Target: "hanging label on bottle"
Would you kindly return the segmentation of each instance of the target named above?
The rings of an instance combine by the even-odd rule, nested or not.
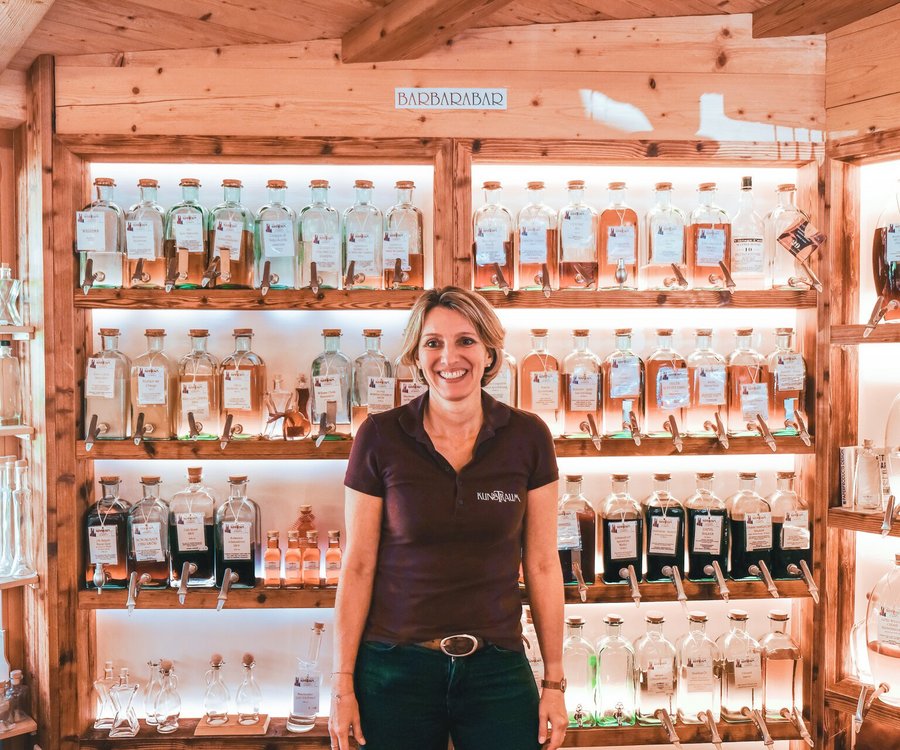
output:
[[[705,692],[713,690],[714,685],[713,661],[710,657],[704,656],[694,656],[687,659],[684,671],[687,692]]]
[[[888,224],[885,230],[886,260],[887,263],[900,262],[900,225],[896,224]]]
[[[399,388],[399,406],[405,405],[419,396],[423,394],[428,390],[428,386],[423,382],[415,380],[411,381],[401,381]]]
[[[716,556],[721,553],[723,522],[723,516],[697,515],[694,520],[693,554],[703,553]]]
[[[224,560],[250,560],[252,556],[251,537],[251,530],[252,524],[248,522],[222,522],[223,556]]]
[[[669,658],[649,658],[647,664],[647,693],[655,695],[671,695],[674,691],[674,678],[673,659]]]
[[[877,609],[876,630],[879,643],[883,645],[900,646],[900,610],[884,605],[878,605]]]
[[[504,366],[497,374],[483,389],[492,397],[498,401],[512,407],[511,386],[511,377],[509,369]]]
[[[409,232],[385,231],[383,239],[383,251],[384,267],[387,269],[393,269],[398,258],[401,262],[401,269],[405,271],[411,271],[409,259]]]
[[[626,264],[633,264],[636,260],[636,238],[634,225],[608,226],[607,233],[607,263],[622,261]]]
[[[731,274],[763,275],[765,271],[764,241],[762,237],[743,237],[732,240]]]
[[[582,550],[580,530],[577,514],[570,512],[564,512],[557,515],[557,542],[558,550]]]
[[[223,373],[223,408],[234,410],[251,410],[251,372],[247,370],[225,369]]]
[[[569,382],[569,408],[573,411],[595,412],[598,407],[599,375],[596,373],[581,373],[571,375]]]
[[[295,679],[293,694],[293,715],[306,718],[312,718],[317,716],[319,712],[319,691],[320,673],[311,670],[300,673]]]
[[[790,252],[801,262],[807,261],[826,240],[827,236],[813,226],[807,218],[803,217],[793,222],[787,229],[778,235],[777,240],[779,244]]]
[[[675,555],[677,550],[678,533],[680,526],[680,519],[675,517],[659,516],[651,516],[650,523],[648,554],[665,555]]]
[[[204,381],[194,381],[192,382],[183,382],[180,387],[181,399],[181,410],[182,414],[186,419],[188,412],[193,413],[195,420],[201,420],[209,417],[209,392],[208,383]]]
[[[317,266],[317,273],[341,273],[340,244],[338,234],[316,233],[310,243],[311,251],[310,260],[315,262]]]
[[[115,394],[115,360],[102,358],[89,358],[86,374],[85,396],[90,397],[113,398]]]
[[[294,223],[289,220],[262,220],[260,228],[264,257],[293,257],[295,253]]]
[[[637,356],[628,356],[613,360],[610,369],[610,396],[614,398],[635,397],[640,396],[640,362]]]
[[[377,276],[381,272],[376,266],[375,248],[376,238],[371,232],[350,231],[347,236],[346,247],[347,263],[355,261],[354,273],[369,276]]]
[[[137,397],[138,405],[142,406],[165,405],[167,401],[167,382],[165,367],[139,366],[137,376]]]
[[[156,260],[157,256],[157,247],[154,223],[148,220],[126,220],[125,233],[127,258],[134,259]]]
[[[197,212],[179,213],[175,215],[173,223],[174,237],[176,248],[184,248],[190,253],[200,253],[204,252],[203,239],[203,216]]]
[[[90,526],[88,530],[89,550],[91,564],[118,565],[117,526]]]
[[[394,407],[394,394],[395,390],[393,377],[377,377],[371,376],[367,378],[367,398],[368,414],[374,414],[379,413],[390,409]]]
[[[711,365],[703,365],[698,368],[698,402],[702,405],[722,405],[726,403],[726,385],[727,379],[726,368],[725,364],[713,364]]]
[[[478,226],[476,230],[476,264],[480,266],[496,263],[503,267],[506,263],[506,254],[505,245],[507,238],[507,232],[505,227]]]
[[[79,211],[76,215],[76,247],[79,252],[106,252],[105,224],[105,216],[103,212]]]
[[[543,222],[535,220],[526,220],[519,225],[519,254],[520,264],[542,264],[548,262],[547,233],[547,227]]]
[[[702,228],[696,230],[696,255],[695,262],[697,266],[718,266],[719,262],[724,260],[726,247],[726,233],[724,229]]]
[[[532,410],[557,410],[559,406],[559,376],[557,371],[531,372],[530,378],[532,405]]]
[[[684,262],[684,227],[679,225],[670,223],[659,223],[652,230],[650,239],[651,249],[651,265],[661,265],[680,264]]]
[[[806,372],[804,360],[800,354],[796,353],[777,354],[775,370],[775,385],[776,391],[800,391],[804,389]]]
[[[785,517],[782,528],[781,539],[781,549],[805,550],[810,548],[809,514],[807,510],[790,510],[785,513]]]
[[[734,674],[735,686],[738,688],[758,688],[762,687],[761,663],[761,654],[758,652],[754,652],[734,658]]]
[[[213,257],[217,256],[222,252],[227,252],[231,261],[239,261],[241,258],[241,246],[244,227],[243,222],[239,221],[223,219],[217,219],[214,223],[214,229],[215,235],[214,240]]]
[[[194,512],[174,513],[178,548],[179,553],[206,551],[208,550],[205,533],[204,514]]]
[[[338,376],[330,375],[322,375],[313,377],[313,394],[316,405],[316,410],[319,414],[325,412],[327,402],[332,401],[336,402],[340,410],[342,406],[342,399],[340,393],[340,380]]]
[[[566,209],[563,215],[561,227],[561,237],[564,248],[581,249],[586,248],[593,249],[594,241],[594,216],[588,207]]]
[[[153,561],[160,562],[165,561],[165,554],[162,548],[161,531],[161,524],[157,522],[136,523],[131,524],[134,555],[137,562]]]
[[[772,520],[771,512],[762,512],[760,513],[749,513],[745,514],[745,550],[748,552],[756,550],[769,550],[773,547]]]
[[[614,560],[623,559],[634,559],[637,555],[638,521],[611,521],[608,523],[609,531],[609,536],[611,543],[610,558]]]
[[[657,400],[660,407],[666,409],[674,409],[685,408],[690,405],[689,377],[687,369],[673,369],[669,367],[662,367],[657,376]]]
[[[740,398],[742,418],[744,422],[756,422],[757,414],[761,415],[764,421],[768,421],[768,389],[767,384],[763,383],[751,383],[740,385]]]

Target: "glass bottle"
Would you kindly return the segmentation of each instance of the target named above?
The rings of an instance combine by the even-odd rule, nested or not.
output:
[[[739,490],[727,500],[731,541],[731,577],[735,579],[754,578],[759,577],[749,571],[750,565],[760,567],[761,560],[771,571],[773,543],[772,513],[768,502],[756,492],[757,474],[752,472],[741,472],[739,476]]]
[[[513,233],[514,221],[508,209],[499,203],[502,189],[500,182],[490,181],[483,183],[484,195],[484,204],[475,211],[473,218],[473,282],[475,290],[495,290],[503,288],[512,288],[513,282],[514,264]]]
[[[874,684],[887,683],[891,688],[880,696],[880,700],[891,706],[900,707],[900,554],[896,554],[894,568],[881,578],[875,585],[868,599],[865,631],[866,635],[867,653]]]
[[[292,397],[288,401],[282,425],[282,437],[287,440],[299,440],[309,435],[311,431],[311,425],[309,413],[310,405],[310,391],[309,384],[306,374],[300,373],[297,377]]]
[[[599,219],[596,210],[584,201],[584,181],[574,180],[567,183],[569,202],[559,210],[557,223],[560,240],[560,289],[597,289],[598,269],[598,235]]]
[[[518,370],[517,363],[514,357],[504,350],[500,354],[502,362],[494,378],[482,387],[490,396],[508,406],[516,407],[518,403]]]
[[[210,660],[210,668],[206,673],[206,688],[203,702],[204,720],[207,725],[214,726],[219,726],[228,722],[228,713],[230,702],[230,693],[224,681],[221,670],[225,663],[220,653],[214,653]]]
[[[122,209],[113,202],[115,182],[112,178],[97,177],[94,181],[96,196],[95,200],[76,214],[76,245],[80,261],[80,276],[82,288],[86,293],[89,288],[122,288],[124,284],[125,260],[124,249],[125,216]]]
[[[413,204],[413,192],[416,185],[411,181],[396,181],[395,186],[397,193],[397,202],[385,212],[383,245],[384,289],[424,289],[424,245],[423,216],[421,210]],[[400,274],[397,274],[397,261],[400,262]]]
[[[567,679],[567,688],[565,694],[565,701],[570,727],[590,727],[595,725],[595,694],[597,671],[597,655],[595,649],[583,636],[584,620],[580,617],[566,617],[566,637],[563,644],[563,670]]]
[[[254,676],[253,670],[256,665],[253,655],[249,652],[243,654],[242,659],[243,679],[236,692],[235,701],[239,725],[256,725],[259,721],[260,709],[262,701],[262,694]]]
[[[738,209],[731,220],[732,228],[731,251],[731,275],[737,286],[742,289],[766,289],[771,287],[772,262],[768,256],[770,248],[766,246],[764,222],[762,218],[754,209],[752,178],[744,175],[741,180]]]
[[[111,698],[115,711],[115,715],[109,734],[110,738],[130,738],[136,736],[139,730],[139,723],[134,705],[134,701],[139,687],[138,683],[129,683],[129,673],[127,668],[121,668],[118,683],[110,688]]]
[[[9,723],[15,725],[29,718],[28,714],[29,706],[29,686],[25,684],[22,670],[17,669],[10,672],[10,683],[5,695],[9,705],[10,718]]]
[[[692,611],[689,616],[689,632],[680,638],[676,646],[677,656],[677,715],[680,722],[688,724],[702,723],[697,714],[703,710],[710,714],[715,721],[719,722],[721,697],[720,686],[720,652],[714,641],[706,634],[707,615],[699,611]]]
[[[0,425],[18,425],[22,423],[22,398],[21,371],[19,361],[13,352],[10,340],[0,340]]]
[[[688,357],[686,361],[688,369],[690,388],[690,403],[685,421],[686,433],[693,435],[707,435],[712,433],[716,423],[716,415],[718,415],[724,428],[727,420],[727,370],[725,358],[714,351],[711,345],[712,329],[702,328],[695,331],[696,348]]]
[[[632,438],[635,423],[639,432],[643,429],[645,406],[644,398],[645,364],[631,349],[631,336],[632,332],[630,328],[620,328],[615,331],[615,351],[606,357],[603,363],[602,381],[604,390],[603,394],[604,434],[613,437]]]
[[[303,584],[302,571],[302,551],[300,541],[300,532],[292,529],[287,532],[287,548],[284,554],[284,586],[287,588],[302,588]]]
[[[770,631],[759,640],[763,651],[763,681],[762,704],[765,721],[785,721],[780,713],[781,709],[786,708],[791,711],[802,706],[802,698],[800,684],[802,673],[802,657],[799,647],[786,631],[790,617],[786,611],[774,610],[769,612]],[[872,659],[872,650],[868,652]]]
[[[119,328],[100,328],[101,349],[88,358],[85,379],[85,436],[89,439],[124,439],[131,436],[130,359],[118,350]]]
[[[324,586],[330,588],[334,588],[338,585],[342,567],[342,550],[340,544],[340,530],[330,530],[327,532],[328,538],[328,544],[324,554],[325,570],[325,575]]]
[[[714,473],[696,473],[696,492],[686,500],[687,524],[688,579],[692,581],[714,581],[715,577],[713,569],[707,572],[706,567],[712,565],[714,561],[718,562],[723,575],[727,574],[729,553],[729,529],[727,505],[712,490]]]
[[[787,579],[796,579],[799,575],[789,572],[788,566],[799,567],[802,560],[810,567],[812,560],[810,528],[808,504],[800,498],[794,488],[795,480],[795,473],[791,471],[776,473],[777,490],[767,498],[772,513],[774,546],[773,553],[772,574],[774,578]]]
[[[321,552],[318,545],[318,532],[314,530],[306,531],[306,543],[302,550],[303,582],[303,588],[319,588],[321,585]]]
[[[301,275],[303,288],[312,286],[315,290],[322,289],[340,289],[342,280],[341,239],[341,215],[328,201],[329,182],[325,180],[312,180],[310,184],[311,194],[311,203],[300,210],[299,218],[302,255],[302,264]]]
[[[792,253],[778,242],[778,238],[796,224],[809,221],[809,217],[796,204],[796,186],[792,184],[781,184],[776,189],[778,204],[765,218],[766,243],[770,249],[770,257],[773,267],[772,276],[774,289],[805,289],[809,287],[809,272]]]
[[[645,241],[641,244],[642,256],[641,266],[642,284],[646,289],[665,290],[677,289],[683,287],[674,271],[673,266],[677,266],[680,273],[684,276],[687,268],[686,263],[685,241],[687,220],[683,211],[672,203],[672,182],[660,182],[655,185],[655,204],[647,213],[645,219]]]
[[[343,269],[346,289],[384,289],[383,264],[383,214],[372,202],[373,182],[366,180],[355,180],[354,187],[356,198],[354,204],[344,211],[341,218],[343,245]],[[353,274],[350,273],[350,263],[353,263]]]
[[[282,555],[280,547],[280,533],[276,530],[269,530],[266,534],[266,548],[263,554],[263,586],[266,588],[280,588],[282,584],[281,570],[282,566]]]
[[[24,325],[18,302],[19,294],[22,287],[20,280],[12,277],[12,270],[8,263],[0,263],[0,325],[10,325],[17,326]]]
[[[559,361],[547,350],[547,329],[536,329],[531,329],[532,349],[523,359],[520,364],[519,383],[520,387],[519,398],[520,408],[531,412],[543,419],[554,436],[561,435],[560,412],[560,384]]]
[[[745,433],[750,429],[749,425],[756,425],[758,415],[767,423],[769,418],[768,409],[769,400],[766,362],[762,355],[751,347],[752,328],[736,329],[736,348],[728,355],[727,362],[728,396],[728,432],[733,435]]]
[[[139,179],[140,201],[129,209],[125,217],[125,239],[129,285],[133,288],[146,288],[159,289],[164,287],[166,282],[166,259],[164,253],[164,209],[157,203],[158,183],[156,179]]]
[[[624,182],[610,182],[608,186],[609,192],[609,205],[599,215],[599,288],[604,289],[637,289],[637,268],[638,220],[636,212],[625,203],[626,186]]]
[[[688,280],[694,289],[725,289],[725,279],[719,264],[723,263],[730,271],[731,265],[731,222],[725,210],[715,204],[716,190],[716,183],[701,183],[698,188],[698,205],[690,214],[688,261]]]
[[[16,457],[14,455],[0,458],[0,577],[11,577],[13,572],[15,552],[15,510],[13,496]],[[2,689],[0,689],[0,698],[2,698]]]
[[[104,666],[104,675],[93,682],[97,703],[97,707],[95,719],[92,725],[94,729],[112,729],[115,716],[115,710],[112,703],[111,688],[118,683],[118,679],[114,676],[113,661],[107,660]]]
[[[294,210],[285,204],[287,183],[282,180],[267,180],[267,202],[258,210],[255,221],[255,241],[256,261],[255,286],[259,288],[290,289],[299,287],[300,260],[299,255],[299,237],[296,214]]]
[[[255,260],[254,245],[254,217],[251,211],[241,204],[241,194],[242,184],[240,180],[226,179],[222,181],[223,193],[223,202],[214,207],[209,213],[208,220],[210,255],[211,265],[217,263],[217,276],[213,277],[212,285],[227,289],[252,289]]]
[[[611,614],[604,617],[606,635],[597,642],[597,674],[596,687],[597,725],[602,726],[631,726],[635,724],[636,713],[635,666],[635,655],[633,646],[621,633],[623,621],[619,615]]]
[[[665,709],[673,718],[675,714],[676,670],[676,648],[663,634],[664,616],[658,612],[649,612],[646,616],[647,628],[645,634],[636,640],[634,644],[638,694],[638,710],[637,719],[640,724],[657,725],[661,723],[655,714],[658,709]]]
[[[558,506],[557,537],[558,549],[564,584],[579,584],[579,573],[576,569],[576,564],[580,569],[581,582],[587,585],[595,584],[596,568],[596,512],[582,491],[582,475],[565,475],[565,491],[559,499]]]
[[[354,360],[352,371],[352,400],[351,433],[355,435],[359,427],[369,414],[376,414],[393,408],[395,384],[392,364],[381,350],[382,329],[364,329],[363,333],[365,352]]]
[[[517,214],[516,223],[516,235],[518,243],[518,267],[519,289],[526,290],[544,290],[548,294],[550,290],[559,288],[558,267],[558,249],[557,212],[543,201],[544,182],[527,182],[526,203]]]
[[[176,419],[176,411],[179,395],[178,367],[164,350],[166,332],[162,329],[145,329],[145,335],[147,339],[148,350],[133,360],[131,368],[131,387],[132,411],[135,415],[135,433],[140,435],[146,440],[162,440],[177,438]]]
[[[300,533],[301,541],[305,542],[306,536],[306,532],[312,530],[316,530],[316,518],[312,510],[312,505],[304,504],[299,506],[298,511],[298,515],[291,527],[292,530],[296,530]]]
[[[604,499],[599,512],[602,530],[603,550],[604,582],[610,584],[627,583],[629,579],[627,572],[628,566],[633,566],[638,582],[643,576],[643,532],[642,525],[643,513],[641,507],[628,492],[628,474],[611,474],[612,492]]]
[[[184,563],[192,563],[197,566],[195,571],[189,575],[187,585],[191,587],[201,586],[206,587],[215,585],[216,544],[215,525],[216,497],[211,489],[203,484],[202,467],[191,467],[187,469],[188,485],[172,497],[169,512],[169,544],[171,560],[171,583],[174,588],[180,585]]]
[[[534,625],[530,606],[523,606],[522,629],[522,638],[526,654],[536,685],[540,686],[541,682],[544,678],[544,666]]]
[[[200,180],[193,178],[182,178],[179,184],[182,191],[182,200],[171,207],[165,215],[165,255],[169,263],[175,261],[175,287],[181,289],[196,289],[201,287],[203,275],[209,263],[208,227],[209,223],[208,210],[199,203]]]
[[[227,426],[230,417],[231,428],[237,432],[230,437],[241,439],[259,437],[264,431],[265,412],[263,402],[267,379],[265,361],[250,349],[254,330],[241,328],[233,331],[235,342],[234,352],[223,359],[219,369],[220,391],[222,398],[222,418]]]
[[[760,644],[747,633],[748,612],[738,609],[731,609],[728,613],[730,631],[717,639],[717,645],[721,653],[722,661],[722,692],[721,707],[722,717],[725,721],[745,723],[751,720],[741,712],[743,708],[758,709],[762,707],[762,650]]]
[[[302,733],[312,730],[320,710],[320,691],[322,676],[319,666],[319,655],[324,624],[316,621],[313,625],[306,658],[297,658],[297,668],[292,695],[292,707],[286,725],[287,730],[294,733]]]
[[[191,345],[191,352],[180,359],[178,367],[178,438],[185,440],[189,439],[210,440],[218,438],[221,431],[220,414],[221,410],[218,372],[219,364],[217,359],[208,352],[209,331],[205,329],[190,329],[189,334]]]
[[[666,567],[677,566],[683,578],[685,571],[685,510],[680,501],[671,494],[670,489],[671,475],[667,473],[654,473],[653,478],[653,491],[643,503],[647,538],[647,558],[646,581],[672,581],[672,575],[662,572]]]
[[[326,433],[344,437],[351,434],[350,397],[353,366],[350,359],[340,350],[341,329],[324,329],[322,333],[324,341],[324,351],[313,360],[311,368],[312,395],[311,406],[311,414],[314,430],[318,427],[322,435],[322,418],[325,417]]]
[[[894,398],[889,409],[885,423],[884,437],[883,442],[890,493],[900,498],[900,392]]]
[[[416,365],[403,363],[399,357],[394,362],[395,384],[396,391],[394,401],[395,406],[403,406],[426,392],[428,388],[421,375]]]
[[[260,517],[258,505],[247,496],[247,476],[230,476],[228,480],[230,487],[229,497],[216,511],[216,586],[221,588],[226,569],[238,574],[239,579],[231,584],[231,588],[253,588],[256,584],[256,565],[261,543],[260,536]]]
[[[795,331],[791,328],[776,328],[776,349],[767,357],[767,366],[769,402],[769,415],[776,434],[798,434],[795,419],[795,411],[805,412],[806,384],[806,366],[803,356],[792,349],[791,342]]]
[[[143,498],[130,507],[128,515],[129,567],[140,576],[146,573],[151,577],[142,587],[147,588],[162,588],[168,586],[170,566],[168,540],[169,508],[159,497],[160,477],[142,477],[140,481],[143,489]]]
[[[162,688],[162,676],[160,668],[160,660],[151,658],[147,663],[149,670],[149,677],[142,692],[142,696],[145,718],[148,727],[157,725],[156,704],[159,693]]]
[[[888,197],[885,208],[879,216],[873,238],[872,258],[875,293],[884,295],[883,305],[893,302],[900,303],[900,181],[898,181],[898,189]],[[895,309],[888,309],[884,316],[885,321],[900,321],[900,305]]]
[[[267,390],[265,397],[266,410],[267,414],[264,436],[268,439],[284,439],[285,433],[285,420],[288,414],[294,409],[293,402],[295,395],[294,390],[286,388],[284,384],[284,377],[280,374],[274,374],[272,381],[272,387]]]
[[[86,537],[87,563],[85,570],[85,588],[92,589],[101,586],[105,588],[125,588],[128,583],[129,567],[127,549],[128,504],[119,496],[120,479],[116,476],[105,476],[100,478],[101,496],[87,511],[85,517],[85,533]]]
[[[593,416],[597,431],[602,431],[601,373],[602,361],[589,347],[589,331],[585,329],[577,329],[572,332],[573,338],[573,351],[566,356],[563,361],[565,403],[564,434],[569,437],[586,437],[590,432],[590,425],[585,426],[589,415]]]
[[[33,559],[32,548],[33,544],[31,519],[32,515],[31,500],[31,490],[28,483],[29,470],[27,460],[16,460],[15,465],[15,488],[11,495],[12,501],[12,511],[14,552],[12,562],[12,578],[26,578],[36,575]]]
[[[854,509],[863,512],[881,512],[883,503],[880,461],[872,440],[864,439],[862,449],[858,452],[854,475]]]
[[[154,704],[154,712],[157,721],[156,726],[157,732],[165,734],[174,732],[178,729],[181,709],[181,699],[177,689],[177,678],[175,674],[173,662],[164,658],[160,663],[161,685]]]
[[[657,349],[646,359],[646,421],[645,428],[649,435],[666,436],[672,433],[667,427],[671,417],[675,419],[677,430],[681,431],[685,423],[687,409],[690,403],[689,375],[686,360],[672,348],[673,329],[668,328],[656,329],[657,339]]]

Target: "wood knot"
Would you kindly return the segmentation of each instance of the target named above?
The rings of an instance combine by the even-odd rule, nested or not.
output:
[[[649,80],[649,87],[654,90],[656,89],[656,84],[657,86],[655,79],[651,77]]]

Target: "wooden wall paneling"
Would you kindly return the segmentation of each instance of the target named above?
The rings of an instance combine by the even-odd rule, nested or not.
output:
[[[26,108],[26,76],[22,71],[10,70],[0,71],[0,129],[13,129],[25,122]]]
[[[454,238],[452,248],[453,254],[452,283],[465,289],[471,288],[473,282],[472,271],[472,249],[473,245],[472,222],[473,205],[472,196],[472,173],[473,145],[471,141],[456,140],[453,144],[453,167],[454,183],[453,220]]]
[[[758,37],[770,37],[821,34],[835,30],[881,11],[895,4],[897,0],[860,0],[854,3],[848,3],[843,0],[774,0],[753,12],[753,34]]]
[[[32,33],[53,4],[54,0],[7,0],[0,8],[0,71],[5,70],[24,43]]]
[[[441,287],[452,283],[455,233],[455,218],[454,205],[456,194],[454,179],[454,141],[444,139],[436,152],[434,162],[433,203],[433,253],[432,257],[434,286]]]

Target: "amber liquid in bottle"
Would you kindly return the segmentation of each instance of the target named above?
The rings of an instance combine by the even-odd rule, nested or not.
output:
[[[596,581],[596,512],[586,510],[575,513],[582,542],[581,565],[583,580],[588,586]],[[557,550],[561,564],[564,584],[574,584],[578,582],[573,567],[572,550]]]
[[[282,557],[279,545],[279,532],[270,530],[267,534],[267,544],[263,554],[263,586],[267,588],[280,588],[282,584],[281,571],[281,563]]]
[[[873,241],[873,269],[876,292],[885,294],[885,304],[892,301],[900,302],[900,262],[886,262],[887,254],[887,227],[881,227],[875,230]],[[884,317],[885,320],[900,320],[900,307],[894,310],[888,310]]]
[[[337,587],[342,567],[342,550],[340,546],[340,537],[338,531],[328,531],[328,546],[325,551],[324,557],[325,561],[325,579],[324,583],[326,587]]]
[[[558,272],[558,265],[556,260],[558,241],[558,229],[549,227],[546,232],[546,242],[548,263],[546,263],[549,273],[550,287],[554,289],[558,288],[559,281]],[[542,286],[543,265],[539,263],[519,263],[519,288]]]
[[[475,264],[474,279],[476,289],[493,288],[498,288],[498,281],[494,264],[481,265]],[[500,266],[502,272],[511,289],[513,282],[513,267],[512,263],[513,255],[513,243],[506,240],[503,244],[506,259],[506,263]],[[473,242],[472,251],[474,258],[476,251],[476,246]]]
[[[213,257],[220,257],[220,275],[216,281],[215,286],[225,289],[251,289],[253,285],[254,257],[254,236],[252,231],[246,229],[242,230],[239,259],[231,259],[230,250],[224,249],[220,252],[216,245],[216,231],[213,227],[209,232],[209,241]]]
[[[208,265],[206,247],[204,242],[204,252],[192,253],[185,249],[177,250],[175,239],[166,239],[164,243],[164,256],[166,265],[175,257],[176,271],[177,275],[176,286],[180,288],[200,288],[203,275]]]
[[[600,288],[615,289],[620,288],[637,289],[637,272],[638,238],[639,234],[637,213],[623,203],[625,187],[624,183],[609,183],[611,205],[600,213],[598,234],[600,267]],[[621,263],[614,257],[610,257],[614,241],[609,232],[619,227],[629,229],[633,234],[632,255]]]
[[[296,530],[290,530],[288,533],[288,546],[284,554],[284,586],[287,588],[302,588],[303,583],[302,570],[302,551],[300,543],[300,533]]]
[[[263,418],[263,392],[265,384],[265,370],[249,363],[227,368],[250,372],[250,409],[224,408],[224,416],[233,415],[233,424],[242,424],[247,429],[255,430]],[[253,434],[245,434],[244,437],[253,437]]]
[[[535,414],[545,421],[554,435],[560,434],[560,413],[561,405],[559,361],[546,350],[547,331],[543,329],[532,329],[532,351],[523,358],[520,367],[520,395],[519,400],[520,408]],[[547,405],[535,403],[534,399],[538,386],[534,381],[547,377],[548,373],[556,377],[555,401],[550,393]],[[549,402],[554,400],[555,408]]]
[[[321,562],[321,552],[318,546],[318,533],[315,531],[308,531],[306,545],[302,551],[302,578],[304,588],[319,588],[321,585],[321,576],[320,572]]]
[[[585,288],[596,289],[598,265],[596,262],[578,261],[572,262],[564,261],[560,263],[560,289]]]
[[[689,243],[687,264],[688,268],[688,280],[694,289],[708,289],[714,287],[724,288],[724,282],[721,269],[718,265],[699,265],[697,260],[698,245],[702,231],[710,229],[724,231],[724,251],[723,262],[730,270],[731,264],[731,223],[700,223],[689,226]],[[710,276],[716,277],[719,281],[711,280]]]
[[[164,256],[154,260],[147,260],[129,259],[127,262],[127,277],[132,288],[137,287],[151,288],[158,287],[163,287],[165,283],[167,261],[164,254]],[[135,275],[139,262],[141,265],[141,273],[139,279],[135,280]]]
[[[401,279],[399,284],[399,288],[406,289],[424,289],[424,254],[410,253],[409,258],[409,270],[401,270]],[[395,275],[395,264],[389,266],[385,263],[383,284],[385,289],[390,289],[394,288]]]
[[[687,371],[687,364],[683,358],[672,351],[672,358],[657,359],[652,356],[648,358],[645,364],[646,368],[646,387],[647,391],[646,406],[646,418],[645,429],[649,434],[665,432],[664,424],[671,414],[675,416],[680,431],[685,423],[686,407],[674,407],[670,408],[664,405],[665,401],[661,376],[669,373]],[[668,335],[671,341],[671,330]],[[686,398],[689,402],[689,391]]]
[[[91,531],[97,527],[111,527],[115,529],[116,556],[116,563],[104,563],[103,570],[106,575],[104,587],[115,588],[126,588],[128,583],[127,550],[127,512],[121,509],[98,509],[95,504],[87,512],[85,523],[86,530],[85,551],[85,586],[89,589],[95,589],[94,578],[94,566],[91,562],[89,552]]]

